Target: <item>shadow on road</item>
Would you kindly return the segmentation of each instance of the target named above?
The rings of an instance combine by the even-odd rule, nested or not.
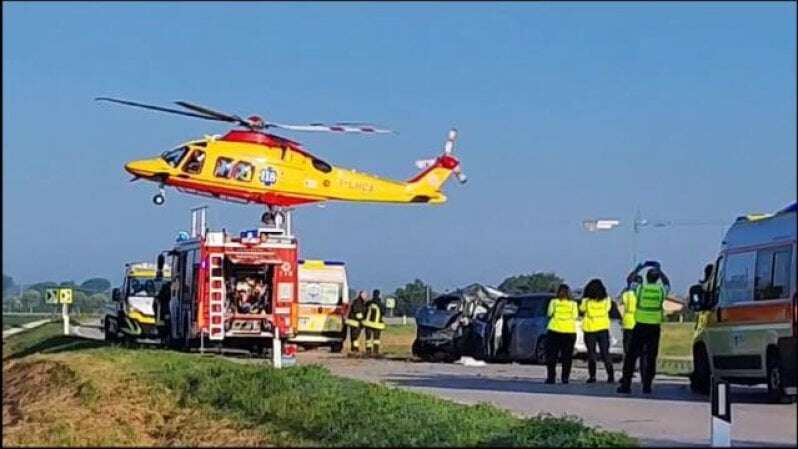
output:
[[[653,394],[649,395],[642,394],[639,383],[633,383],[632,387],[633,395],[621,395],[616,392],[618,384],[598,383],[594,384],[572,383],[566,385],[559,383],[553,385],[545,384],[543,379],[529,379],[493,378],[476,375],[430,374],[396,374],[385,380],[400,386],[446,389],[474,390],[536,394],[555,394],[615,398],[638,398],[652,400],[699,402],[707,403],[709,398],[691,392],[687,384],[664,380],[660,382],[655,381]],[[739,386],[732,389],[732,403],[756,404],[768,403],[765,388]]]

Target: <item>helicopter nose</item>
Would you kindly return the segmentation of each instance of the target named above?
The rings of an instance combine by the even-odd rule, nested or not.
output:
[[[129,173],[134,176],[141,177],[147,177],[151,176],[153,172],[150,170],[146,161],[133,161],[125,164],[125,170]]]

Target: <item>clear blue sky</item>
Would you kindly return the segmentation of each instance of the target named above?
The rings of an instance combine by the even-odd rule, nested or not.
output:
[[[104,95],[162,104],[181,98],[241,114],[259,113],[271,120],[288,122],[368,120],[399,130],[398,136],[358,136],[287,134],[332,163],[402,179],[415,173],[414,160],[438,155],[450,125],[460,130],[457,152],[470,179],[467,185],[448,184],[449,203],[439,207],[344,204],[302,208],[296,215],[302,256],[346,260],[354,286],[392,289],[419,276],[442,290],[474,281],[497,284],[509,274],[555,270],[576,287],[599,275],[616,291],[631,265],[631,229],[602,234],[586,234],[579,225],[583,218],[602,216],[631,220],[637,206],[648,218],[731,220],[744,212],[775,210],[796,199],[796,3],[731,3],[566,4],[562,3],[460,4],[377,3],[373,4],[47,4],[3,3],[3,271],[24,282],[106,276],[117,282],[124,261],[151,259],[189,225],[188,208],[208,201],[169,190],[165,207],[151,204],[156,185],[128,182],[124,162],[150,156],[190,139],[226,131],[225,125],[96,103],[91,98]],[[647,229],[640,234],[640,257],[660,259],[680,294],[700,276],[702,267],[719,250],[720,227]],[[262,211],[256,207],[211,201],[210,224],[236,230],[256,224]]]

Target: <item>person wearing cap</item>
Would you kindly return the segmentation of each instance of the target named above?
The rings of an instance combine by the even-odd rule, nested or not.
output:
[[[370,300],[366,304],[366,317],[363,321],[362,324],[365,329],[366,343],[366,352],[374,355],[379,354],[380,340],[381,331],[385,328],[385,324],[383,320],[384,314],[384,308],[381,302],[380,294],[380,290],[375,289]]]
[[[362,322],[365,318],[366,312],[366,292],[361,289],[355,299],[351,302],[345,323],[349,329],[350,345],[351,352],[359,352],[360,347],[360,343],[359,339],[362,328]]]
[[[653,264],[645,274],[645,280],[636,290],[637,303],[634,317],[635,322],[629,346],[629,355],[624,359],[623,368],[623,374],[617,393],[627,394],[631,393],[631,381],[636,361],[640,358],[641,383],[644,395],[652,393],[652,385],[656,372],[656,362],[661,331],[661,323],[663,319],[663,306],[670,287],[670,283],[667,277],[662,271],[658,264]]]

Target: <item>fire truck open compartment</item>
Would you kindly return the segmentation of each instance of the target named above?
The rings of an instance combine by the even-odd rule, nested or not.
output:
[[[295,351],[295,344],[285,342],[295,334],[297,323],[298,277],[297,242],[291,234],[273,229],[256,229],[233,235],[223,230],[215,231],[206,230],[203,219],[202,232],[192,231],[191,237],[180,238],[170,252],[173,280],[168,296],[169,314],[164,318],[170,346],[187,349],[205,348],[210,350],[243,349],[264,355],[270,352],[291,359]]]

